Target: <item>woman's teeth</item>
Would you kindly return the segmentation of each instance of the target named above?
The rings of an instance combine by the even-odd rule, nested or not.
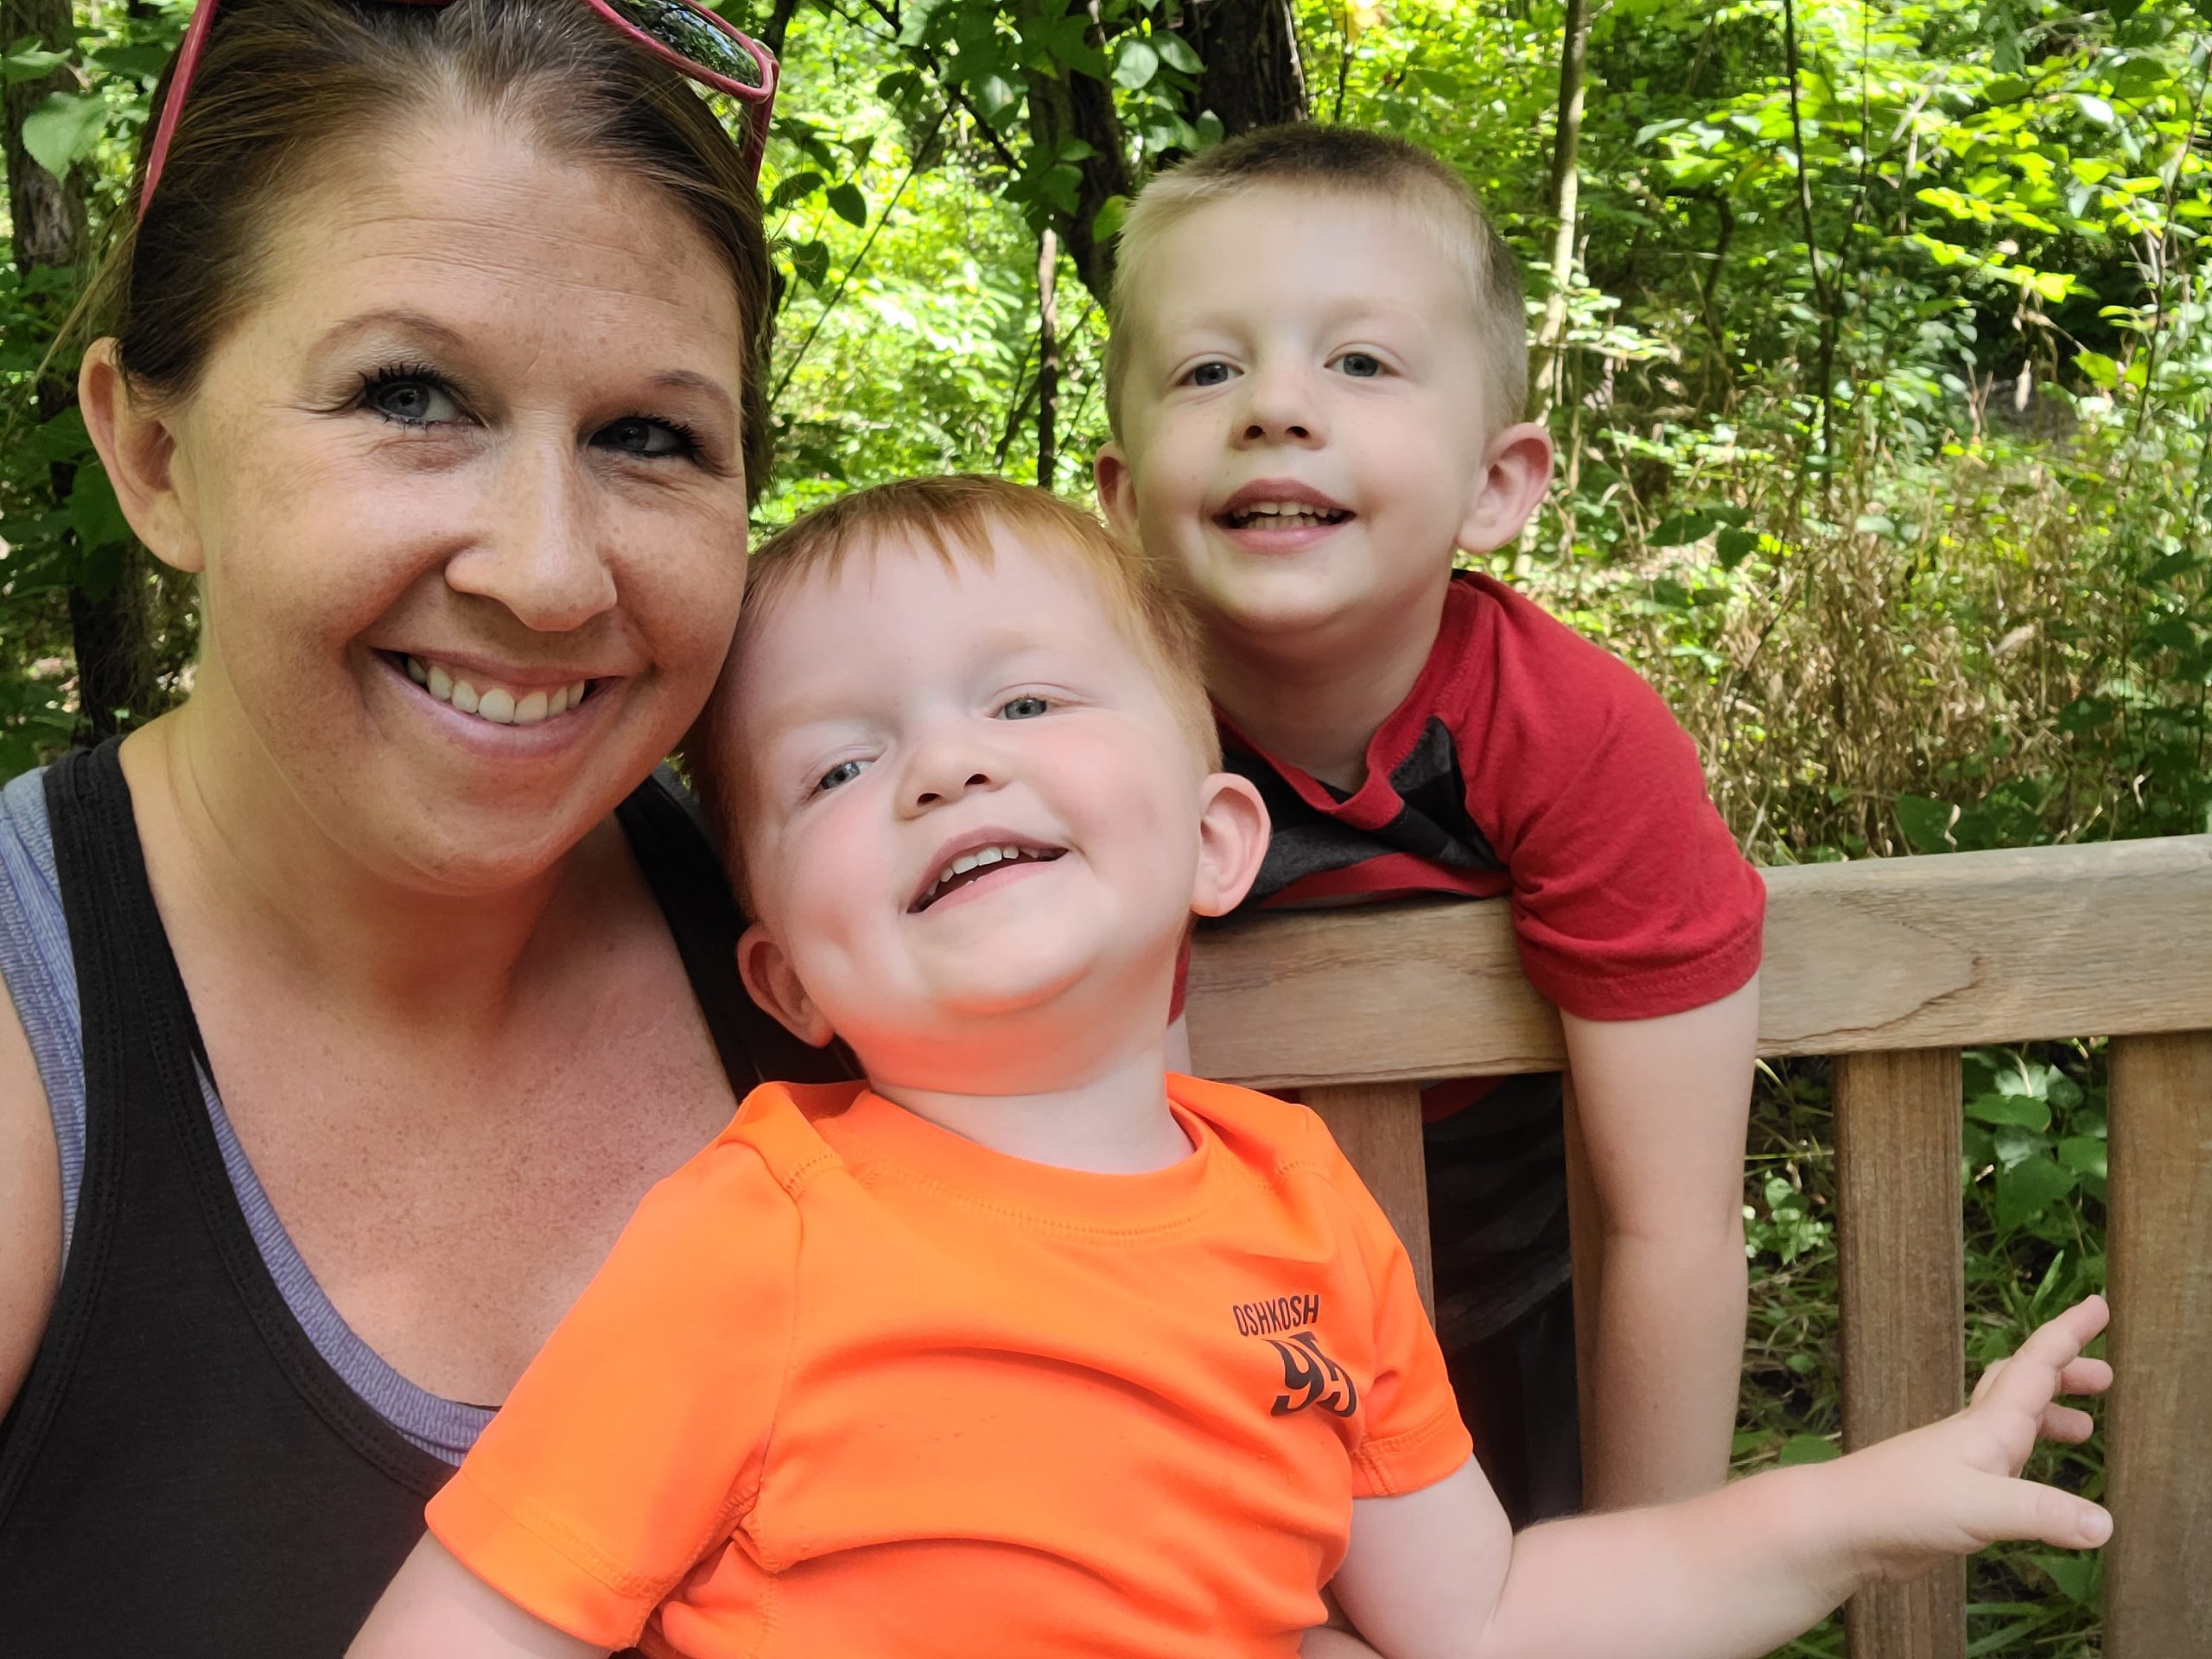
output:
[[[1296,528],[1327,526],[1341,523],[1350,516],[1348,511],[1315,508],[1302,503],[1262,502],[1250,505],[1225,515],[1227,522],[1233,528]]]
[[[593,683],[587,678],[548,691],[543,688],[516,689],[486,681],[471,681],[443,665],[408,654],[404,660],[408,676],[439,701],[448,702],[462,712],[501,725],[531,726],[570,709],[584,701]]]

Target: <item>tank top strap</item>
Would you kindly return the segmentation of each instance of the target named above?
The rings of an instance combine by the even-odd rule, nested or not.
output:
[[[841,1045],[821,1050],[803,1043],[750,1000],[735,967],[735,946],[746,925],[694,800],[671,771],[663,766],[620,805],[617,815],[673,937],[734,1092],[740,1100],[764,1081],[836,1082],[859,1076]]]

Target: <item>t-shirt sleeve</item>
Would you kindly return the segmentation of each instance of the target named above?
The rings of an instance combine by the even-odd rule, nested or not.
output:
[[[1361,1435],[1354,1449],[1353,1497],[1391,1496],[1419,1490],[1453,1474],[1471,1455],[1471,1439],[1461,1418],[1433,1326],[1422,1303],[1409,1256],[1386,1216],[1318,1116],[1309,1115],[1310,1130],[1317,1143],[1316,1160],[1338,1195],[1372,1293],[1373,1371],[1360,1407]]]
[[[1469,793],[1488,805],[1497,850],[1509,868],[1516,936],[1525,971],[1541,993],[1573,1014],[1593,1020],[1634,1020],[1680,1013],[1713,1002],[1746,984],[1760,964],[1765,890],[1710,799],[1696,748],[1659,695],[1627,664],[1508,590],[1492,587],[1494,613],[1481,680],[1488,694],[1470,710],[1480,729],[1462,735],[1460,753],[1478,757]]]
[[[427,1513],[430,1530],[473,1573],[535,1617],[580,1638],[616,1649],[633,1643],[653,1609],[702,1556],[728,1537],[755,1497],[789,1350],[799,1224],[793,1204],[750,1146],[723,1140],[654,1188],[625,1229],[612,1254]]]

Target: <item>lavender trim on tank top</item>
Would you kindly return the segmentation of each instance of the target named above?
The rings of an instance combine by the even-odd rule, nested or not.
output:
[[[0,793],[0,966],[46,1086],[61,1167],[65,1258],[83,1179],[86,1107],[75,969],[63,913],[41,770],[12,779]],[[458,1464],[491,1416],[493,1408],[444,1399],[410,1382],[391,1367],[345,1322],[305,1263],[251,1167],[209,1077],[197,1071],[200,1089],[230,1181],[264,1266],[294,1319],[321,1357],[353,1392],[404,1439],[448,1464]]]

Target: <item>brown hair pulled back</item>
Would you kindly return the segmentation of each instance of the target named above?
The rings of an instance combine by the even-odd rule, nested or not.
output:
[[[736,144],[683,77],[634,46],[580,0],[461,0],[437,7],[356,0],[224,0],[194,79],[155,197],[143,223],[123,228],[87,295],[89,321],[118,338],[121,365],[136,394],[161,403],[188,397],[227,329],[256,302],[275,227],[286,204],[321,182],[348,143],[371,143],[423,118],[483,114],[529,135],[563,162],[611,168],[667,193],[728,263],[747,336],[741,404],[747,487],[757,495],[767,479],[770,432],[764,388],[770,273],[759,197]],[[166,72],[156,92],[149,139],[169,88]],[[143,187],[143,149],[132,200]]]

